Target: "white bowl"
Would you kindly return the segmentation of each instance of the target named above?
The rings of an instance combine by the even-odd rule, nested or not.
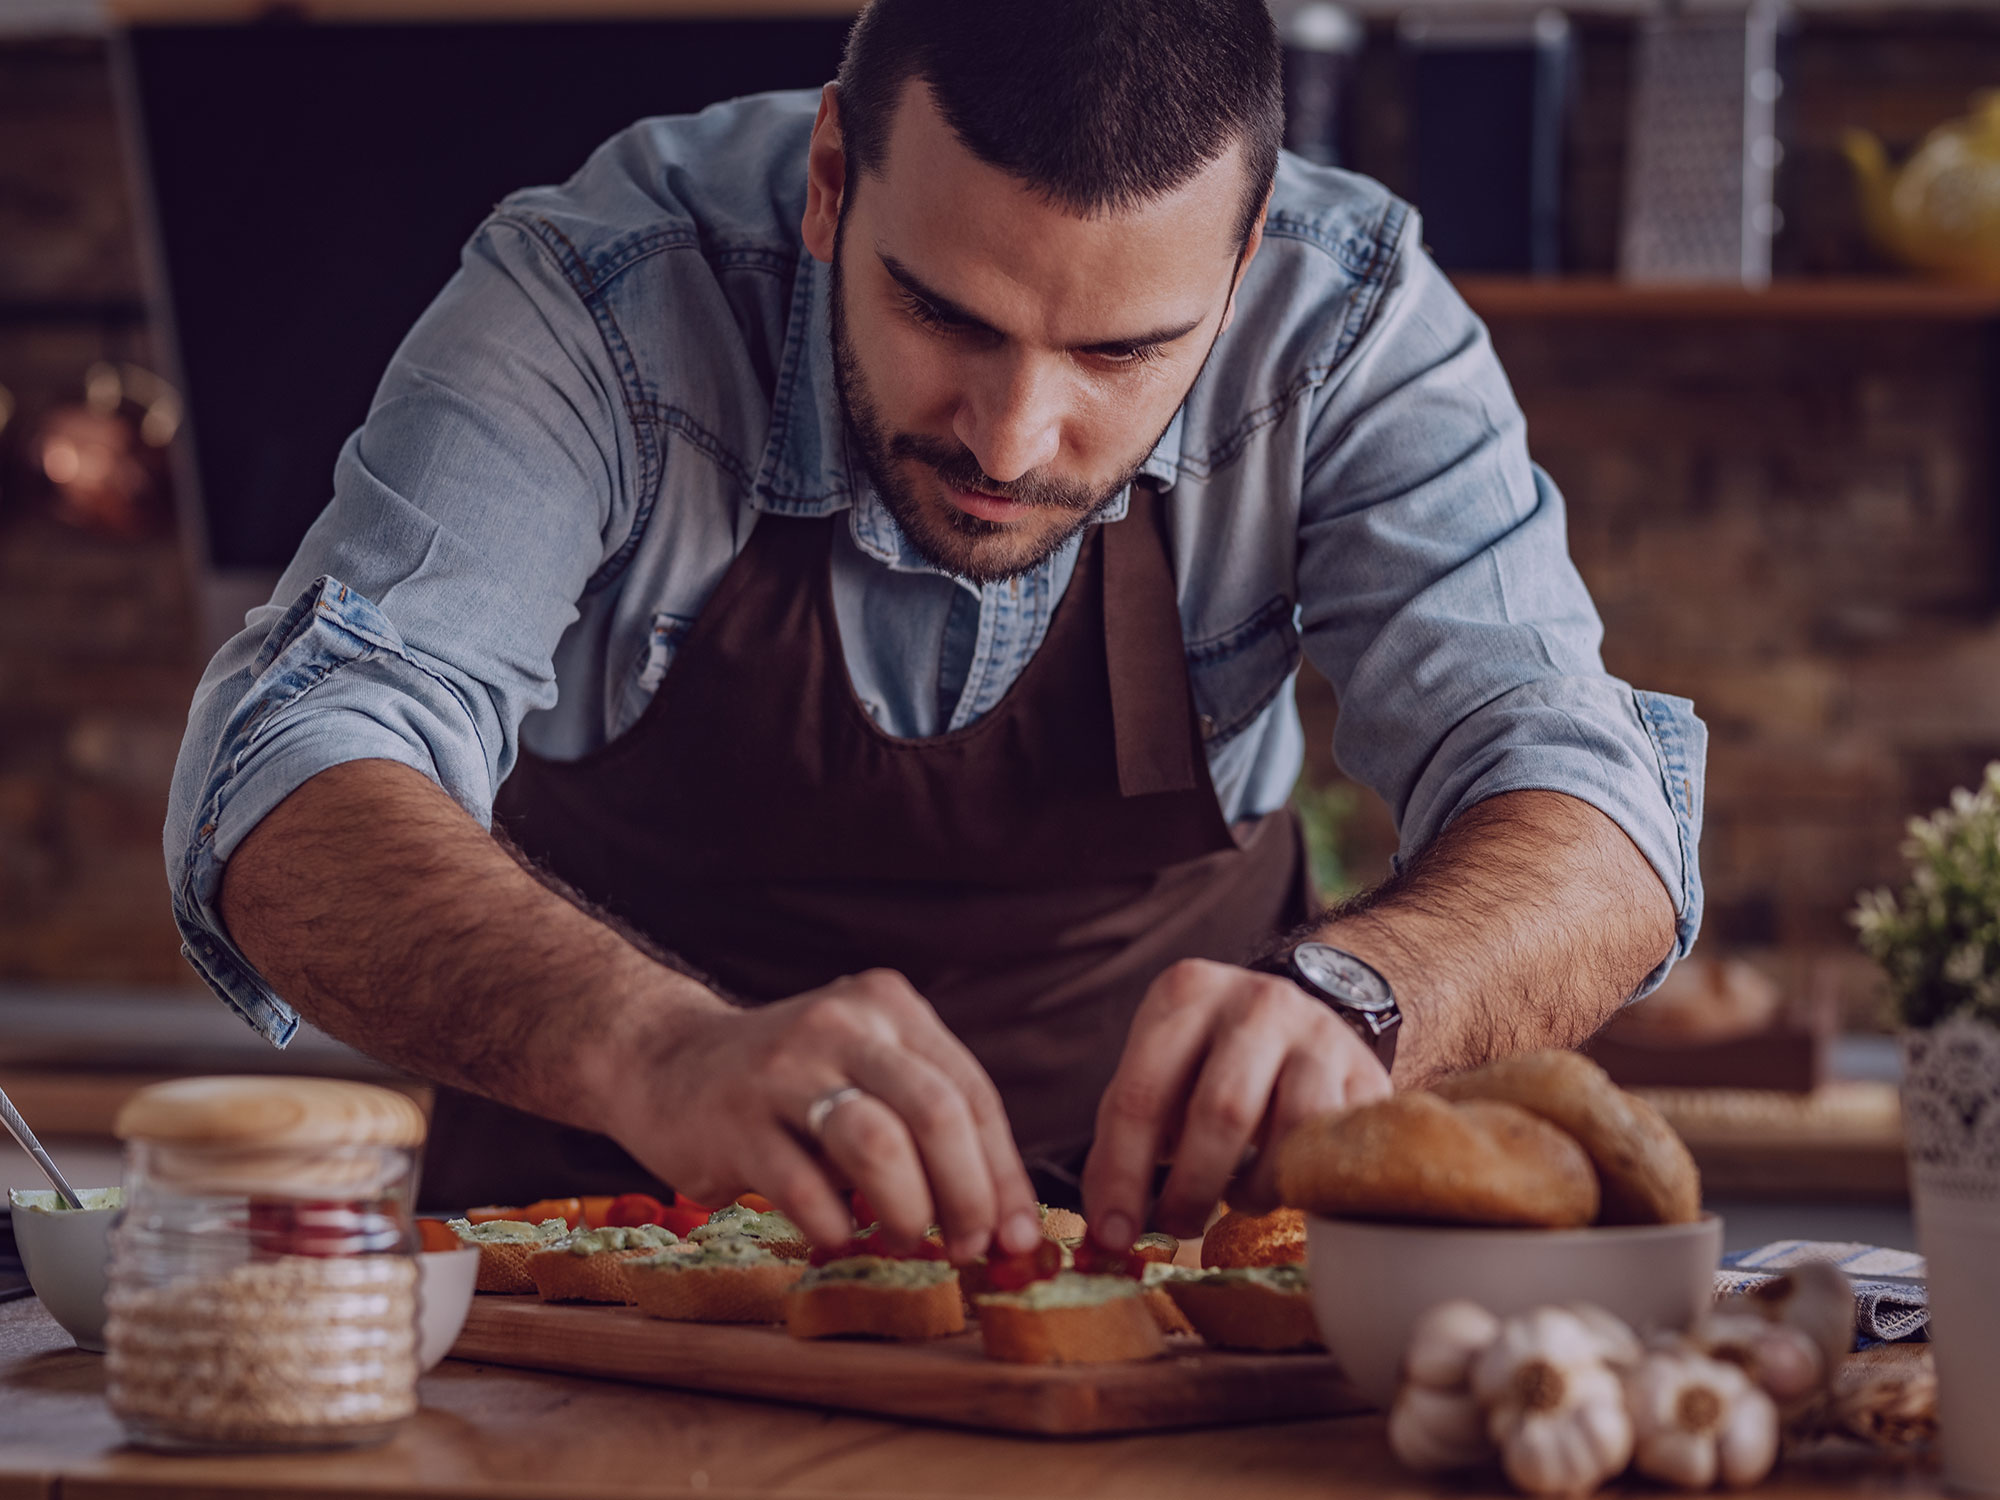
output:
[[[109,1249],[107,1233],[122,1207],[122,1189],[78,1189],[84,1209],[63,1208],[54,1190],[10,1190],[11,1222],[16,1244],[31,1287],[55,1321],[69,1333],[79,1348],[102,1353]]]
[[[480,1255],[476,1244],[453,1250],[422,1252],[417,1257],[419,1322],[418,1357],[421,1371],[429,1371],[444,1358],[461,1331],[473,1299]]]
[[[1548,1230],[1401,1225],[1308,1217],[1308,1264],[1314,1308],[1323,1339],[1361,1395],[1384,1409],[1393,1400],[1412,1325],[1436,1304],[1462,1296],[1503,1317],[1544,1304],[1595,1302],[1641,1332],[1689,1328],[1711,1303],[1722,1242],[1722,1221],[1711,1213],[1692,1223]]]

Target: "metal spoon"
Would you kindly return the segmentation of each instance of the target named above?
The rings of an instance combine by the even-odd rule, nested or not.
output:
[[[3,1090],[0,1090],[0,1122],[20,1145],[39,1165],[58,1194],[66,1203],[69,1208],[81,1210],[84,1206],[79,1196],[68,1183]]]

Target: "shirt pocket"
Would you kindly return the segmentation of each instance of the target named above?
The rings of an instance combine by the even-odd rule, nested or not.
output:
[[[1244,730],[1267,708],[1299,666],[1301,650],[1292,600],[1275,595],[1240,623],[1212,637],[1187,644],[1186,653],[1192,694],[1204,741],[1212,750]]]
[[[626,674],[618,719],[609,729],[614,738],[635,723],[656,694],[680,648],[693,628],[694,617],[661,612],[653,616],[646,638]]]

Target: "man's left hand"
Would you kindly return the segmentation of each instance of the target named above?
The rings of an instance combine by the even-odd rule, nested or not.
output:
[[[1175,964],[1154,981],[1134,1019],[1119,1066],[1104,1095],[1081,1188],[1094,1237],[1109,1248],[1125,1248],[1144,1224],[1156,1163],[1170,1158],[1173,1165],[1151,1219],[1162,1231],[1185,1238],[1201,1234],[1209,1211],[1226,1190],[1231,1207],[1261,1213],[1277,1206],[1269,1149],[1302,1120],[1390,1094],[1389,1076],[1373,1052],[1335,1011],[1285,978],[1192,958]],[[1236,1173],[1254,1149],[1255,1159],[1241,1180]]]

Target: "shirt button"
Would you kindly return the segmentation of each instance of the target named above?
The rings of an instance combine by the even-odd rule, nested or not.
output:
[[[1198,720],[1199,728],[1202,739],[1206,741],[1213,737],[1216,727],[1214,718],[1208,714],[1204,713],[1199,715]]]

